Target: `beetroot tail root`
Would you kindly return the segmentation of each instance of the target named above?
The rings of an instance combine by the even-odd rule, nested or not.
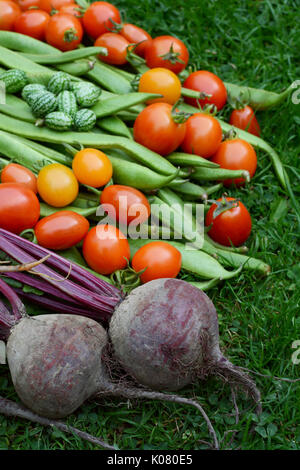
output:
[[[90,434],[80,430],[74,427],[67,425],[61,421],[50,419],[45,418],[38,415],[34,413],[30,410],[22,405],[7,399],[0,396],[0,413],[6,416],[11,416],[20,418],[24,419],[46,426],[55,427],[64,432],[73,434],[84,440],[85,440],[95,445],[98,445],[105,449],[110,450],[116,450],[116,447],[112,446],[96,437]]]

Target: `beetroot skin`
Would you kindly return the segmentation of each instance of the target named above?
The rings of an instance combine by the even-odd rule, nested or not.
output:
[[[95,393],[100,387],[101,378],[103,374],[101,357],[103,348],[107,342],[107,335],[103,327],[93,320],[84,317],[64,314],[49,314],[36,317],[25,317],[12,328],[7,344],[7,358],[13,382],[16,390],[23,403],[39,415],[51,418],[61,418],[70,414],[78,408],[84,401]]]
[[[164,390],[175,391],[210,374],[221,376],[227,381],[242,386],[259,404],[260,394],[252,380],[240,369],[235,366],[222,355],[219,345],[219,333],[217,312],[212,302],[204,292],[184,281],[177,279],[158,279],[147,283],[133,290],[131,294],[116,308],[110,323],[109,334],[113,347],[115,356],[127,372],[140,383],[155,390]]]

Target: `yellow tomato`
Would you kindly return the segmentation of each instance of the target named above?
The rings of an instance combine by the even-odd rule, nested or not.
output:
[[[111,162],[107,156],[102,152],[96,149],[88,148],[79,151],[74,157],[72,165],[73,171],[76,177],[80,183],[85,184],[92,187],[97,188],[101,187],[107,184],[111,178],[113,173],[113,168]]]
[[[157,102],[161,102],[168,103],[172,105],[176,103],[179,99],[181,95],[181,83],[179,79],[175,73],[167,69],[163,68],[153,68],[144,73],[141,77],[139,83],[139,92],[154,93],[163,95],[163,97],[147,101],[147,104],[151,104]]]
[[[55,207],[65,207],[74,201],[78,194],[79,187],[78,182],[72,170],[64,165],[57,163],[45,166],[39,173],[37,180],[37,184],[38,192],[42,199],[48,204]]]

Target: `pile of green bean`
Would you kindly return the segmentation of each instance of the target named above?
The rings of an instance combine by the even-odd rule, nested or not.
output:
[[[165,158],[133,141],[131,124],[145,106],[147,99],[158,96],[133,91],[131,84],[134,74],[103,63],[92,56],[100,52],[91,46],[64,53],[38,40],[12,32],[0,31],[0,71],[15,68],[25,71],[31,83],[47,83],[50,77],[59,70],[69,74],[73,80],[90,80],[102,88],[102,93],[96,105],[92,108],[97,117],[97,129],[89,132],[59,132],[35,125],[36,120],[29,107],[21,98],[13,95],[7,95],[6,104],[1,105],[0,122],[0,164],[6,164],[9,160],[22,164],[36,173],[45,165],[58,162],[68,166],[72,166],[72,153],[75,153],[78,146],[98,148],[107,152],[113,166],[113,183],[135,187],[143,191],[157,204],[166,204],[183,219],[187,217],[183,209],[184,203],[188,201],[196,206],[198,202],[206,202],[208,196],[222,188],[222,180],[242,177],[249,181],[249,174],[245,171],[225,170],[209,160],[193,155],[175,152]],[[242,268],[254,270],[265,275],[271,270],[263,261],[245,255],[245,247],[235,248],[226,248],[215,243],[205,236],[203,245],[199,245],[196,250],[185,250],[183,243],[176,241],[177,228],[174,224],[170,226],[174,239],[171,243],[182,252],[182,269],[203,279],[203,282],[194,282],[199,288],[207,289],[215,285],[220,279],[228,279],[239,273]],[[71,207],[63,208],[73,210],[87,217],[93,222],[97,222],[96,214],[100,191],[83,188]],[[237,135],[269,155],[282,186],[286,188],[287,175],[276,152],[263,140],[239,129],[235,129]],[[262,101],[271,106],[276,104],[276,94],[249,89],[257,108]],[[46,216],[58,210],[41,203],[41,215]],[[130,240],[133,255],[138,246],[151,240]],[[197,109],[181,103],[180,108],[189,113],[196,113]],[[219,119],[224,133],[233,127]],[[238,92],[235,85],[226,84],[234,94]],[[283,98],[278,94],[278,103]],[[188,92],[183,89],[183,94]],[[150,226],[145,229],[151,230]]]

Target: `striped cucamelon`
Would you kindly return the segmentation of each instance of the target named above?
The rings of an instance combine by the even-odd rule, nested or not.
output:
[[[62,72],[58,72],[53,75],[49,81],[47,86],[48,90],[56,95],[65,90],[70,90],[71,88],[71,80],[69,76],[66,73]]]
[[[10,69],[0,74],[0,81],[4,82],[5,86],[6,93],[17,93],[22,90],[24,86],[28,83],[28,79],[26,74],[24,71],[16,69]]]
[[[96,119],[97,119],[95,114],[92,110],[83,108],[76,113],[74,117],[74,126],[77,131],[85,132],[90,130],[94,127],[96,123]]]
[[[74,83],[72,87],[72,89],[75,94],[79,107],[86,108],[93,106],[96,104],[99,98],[101,93],[101,89],[93,84],[91,83],[84,82],[82,83]]]
[[[57,98],[58,110],[59,111],[67,114],[73,117],[78,110],[78,108],[77,103],[75,95],[72,91],[65,90],[65,91],[60,92]]]
[[[58,111],[50,113],[45,116],[45,125],[49,128],[58,131],[66,131],[71,129],[73,122],[73,120],[71,116],[66,113]]]
[[[38,117],[43,117],[57,109],[57,98],[53,93],[49,92],[44,92],[46,93],[39,93],[33,96],[31,106],[33,114]]]

